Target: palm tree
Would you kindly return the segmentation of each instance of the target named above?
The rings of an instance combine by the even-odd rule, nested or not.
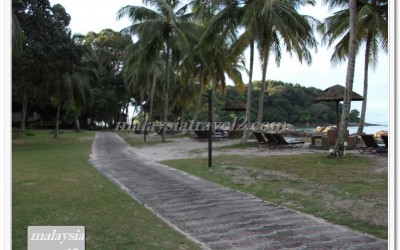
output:
[[[343,105],[340,124],[337,138],[333,152],[331,152],[331,155],[343,156],[344,149],[344,145],[347,129],[349,118],[350,110],[351,94],[353,86],[354,75],[355,69],[355,62],[357,46],[357,36],[356,32],[357,14],[357,0],[348,0],[349,14],[349,37],[348,64],[347,68],[345,89]],[[343,0],[331,1],[331,6],[338,5],[338,6],[346,4]]]
[[[72,72],[67,72],[61,75],[58,80],[52,83],[49,89],[52,103],[57,108],[56,121],[56,126],[55,131],[54,138],[58,138],[60,119],[60,114],[62,105],[64,101],[69,100],[75,112],[75,120],[78,132],[80,131],[79,116],[84,109],[91,105],[93,98],[88,75],[85,75],[88,73],[86,68],[82,68],[74,64]]]
[[[22,29],[16,16],[13,12],[12,15],[12,53],[13,55],[18,54],[22,51],[24,36]]]
[[[171,70],[171,63],[170,61],[173,50],[177,48],[184,51],[182,54],[190,55],[190,48],[188,40],[190,36],[190,30],[193,29],[194,24],[184,16],[188,5],[182,5],[180,0],[144,0],[143,2],[147,5],[153,6],[156,10],[141,6],[127,6],[122,8],[118,11],[117,18],[120,19],[124,17],[128,17],[132,20],[133,24],[122,31],[132,34],[138,35],[139,39],[143,39],[144,43],[163,43],[164,67],[165,78],[164,91],[164,115],[163,119],[165,123],[168,121],[169,92],[171,79],[175,77],[169,73],[174,74],[174,70]],[[162,135],[162,141],[166,142],[166,131],[164,128]]]
[[[150,98],[149,122],[152,121],[154,101],[156,90],[157,78],[161,79],[159,67],[159,55],[161,52],[161,44],[143,44],[141,39],[134,44],[128,47],[124,63],[124,79],[125,87],[131,95],[137,96],[139,90],[140,105],[142,116],[144,121],[145,114],[144,103],[148,104]],[[146,131],[144,131],[144,141],[146,141]],[[145,95],[150,96],[146,101]]]
[[[242,1],[214,0],[214,3],[223,6],[222,10],[210,20],[209,26],[203,39],[210,39],[211,35],[221,33],[226,36],[235,37],[240,28],[244,29],[243,33],[234,43],[232,55],[241,53],[246,47],[250,47],[250,63],[248,71],[249,81],[247,88],[247,99],[246,108],[247,128],[249,127],[251,121],[252,85],[255,45],[257,42],[261,52],[262,60],[265,61],[270,49],[271,43],[267,42],[268,36],[271,41],[275,38],[266,27],[271,27],[269,21],[277,22],[273,19],[281,16],[282,12],[287,11],[286,19],[287,23],[287,27],[280,25],[282,34],[280,34],[284,41],[289,51],[295,51],[299,56],[299,58],[306,58],[310,56],[304,48],[308,45],[315,43],[310,27],[301,31],[300,37],[291,30],[287,30],[289,26],[297,25],[303,29],[308,26],[300,26],[307,24],[306,19],[297,14],[295,18],[292,15],[298,13],[294,10],[297,6],[306,4],[313,4],[314,0],[300,0],[296,1],[280,0],[244,0]],[[246,142],[250,132],[246,129],[242,139],[242,143]],[[271,6],[275,7],[274,11],[275,17],[271,14]],[[280,56],[280,51],[276,51],[276,55]],[[266,73],[266,62],[263,65]],[[292,37],[292,40],[287,38]]]
[[[53,81],[47,82],[47,92],[53,105],[57,108],[55,133],[54,138],[58,138],[61,107],[64,102],[68,100],[75,112],[75,120],[78,132],[80,131],[79,116],[83,110],[84,110],[93,103],[93,96],[90,81],[99,79],[96,72],[95,72],[93,63],[86,58],[84,53],[89,51],[83,51],[83,48],[78,46],[74,37],[71,37],[71,58],[69,58],[63,62],[63,72],[59,75],[54,75]]]
[[[365,42],[364,74],[363,95],[364,99],[362,104],[360,121],[357,134],[362,134],[365,121],[367,99],[368,87],[368,73],[370,64],[373,68],[377,65],[379,48],[382,48],[384,52],[388,52],[388,0],[373,0],[369,1],[358,1],[357,6],[358,11],[357,18],[357,28],[356,32],[357,42],[357,53],[361,44]],[[324,21],[319,28],[324,35],[323,40],[328,46],[332,46],[336,40],[339,40],[335,46],[334,52],[330,60],[335,64],[347,59],[349,48],[349,11],[346,7],[345,9],[338,11]]]
[[[286,48],[286,51],[290,53],[294,52],[301,63],[304,59],[309,65],[311,62],[311,55],[307,47],[314,48],[317,44],[313,35],[313,30],[311,23],[316,21],[309,16],[301,15],[296,11],[296,6],[307,4],[298,1],[263,1],[256,3],[252,6],[254,15],[260,22],[256,24],[258,32],[257,42],[262,66],[262,77],[259,102],[258,116],[257,121],[262,122],[264,102],[265,84],[268,61],[271,54],[275,54],[275,62],[279,66],[281,58],[282,42]],[[306,3],[314,5],[314,1]]]
[[[252,83],[254,56],[254,37],[252,36],[253,32],[245,32],[236,42],[236,35],[240,27],[243,27],[247,30],[252,23],[250,22],[245,25],[242,22],[246,14],[246,10],[252,1],[230,1],[216,0],[215,3],[222,6],[222,10],[215,15],[210,21],[206,30],[202,38],[201,43],[208,40],[212,40],[216,35],[220,35],[233,42],[232,52],[231,55],[238,55],[242,53],[245,47],[250,46],[250,65],[248,70],[249,80],[247,88],[247,99],[246,110],[247,126],[249,127],[251,116]],[[246,142],[248,137],[248,131],[246,130],[242,139],[242,142]]]
[[[195,42],[193,49],[192,62],[185,63],[184,66],[189,68],[188,72],[192,71],[193,76],[194,80],[193,84],[198,85],[197,90],[197,95],[195,99],[195,105],[193,117],[191,118],[196,121],[201,109],[202,97],[207,83],[208,83],[209,73],[206,68],[205,60],[209,58],[210,54],[208,54],[209,48],[214,46],[205,46],[199,43],[202,34],[203,34],[208,22],[212,17],[216,10],[214,6],[208,2],[199,0],[195,0],[189,3],[192,10],[191,16],[199,23],[199,30],[198,37]]]

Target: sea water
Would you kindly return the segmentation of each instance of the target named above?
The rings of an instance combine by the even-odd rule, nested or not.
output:
[[[373,124],[375,125],[368,126],[364,126],[364,128],[363,132],[366,134],[373,134],[378,131],[389,131],[387,122],[368,122],[369,124]],[[348,126],[349,134],[353,134],[357,132],[358,128],[358,126]],[[313,131],[315,130],[315,127],[296,127],[296,130],[300,130]]]
[[[375,124],[377,125],[369,126],[364,126],[364,128],[363,132],[366,134],[373,134],[378,131],[389,131],[387,122],[375,122],[369,124]],[[349,133],[350,134],[357,133],[358,127],[358,126],[350,127],[348,127]]]

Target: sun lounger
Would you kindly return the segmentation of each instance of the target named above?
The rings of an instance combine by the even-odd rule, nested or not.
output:
[[[216,132],[212,133],[212,140],[220,140],[224,139],[225,136],[224,135],[223,131],[214,131]],[[205,131],[207,135],[208,136],[210,132],[211,131]]]
[[[228,138],[241,138],[243,135],[243,130],[228,130]]]
[[[258,131],[254,131],[253,133],[257,140],[256,144],[257,143],[260,146],[264,146],[273,147],[273,146],[269,140],[268,140],[263,132]]]
[[[382,140],[384,143],[387,150],[388,148],[388,136],[386,135],[381,135]]]
[[[195,130],[194,133],[195,133],[197,137],[192,137],[192,139],[204,141],[209,139],[209,135],[210,131],[199,130]],[[224,138],[224,136],[222,133],[218,132],[217,132],[212,134],[212,140],[220,140]]]
[[[385,144],[378,144],[375,140],[373,135],[371,134],[362,134],[361,137],[365,145],[366,146],[359,147],[357,148],[360,153],[364,154],[365,152],[376,153],[382,153],[387,152],[387,148],[386,148]]]
[[[275,138],[272,133],[267,133],[265,132],[263,133],[265,137],[266,137],[268,141],[268,145],[272,148],[278,147],[279,145],[278,141]]]
[[[273,133],[274,134],[270,134],[275,138],[278,147],[282,148],[286,147],[287,148],[301,148],[304,143],[305,143],[304,141],[294,140],[286,140],[281,134]]]

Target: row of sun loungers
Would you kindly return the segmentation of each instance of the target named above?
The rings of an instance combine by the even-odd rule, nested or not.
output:
[[[305,142],[300,140],[284,138],[281,134],[277,133],[270,133],[262,131],[253,131],[253,134],[257,141],[255,142],[260,146],[272,148],[301,148]],[[375,140],[373,135],[369,134],[362,134],[361,137],[365,145],[357,147],[358,151],[363,154],[366,152],[375,153],[387,153],[388,149],[388,139],[387,135],[382,135],[382,140],[385,144],[378,144]],[[197,140],[204,141],[209,139],[210,131],[205,131],[199,130],[194,132],[197,136],[192,138]],[[225,138],[223,131],[217,131],[211,134],[212,140],[221,140]]]
[[[303,141],[291,139],[285,139],[281,134],[275,133],[255,132],[253,132],[253,133],[257,140],[258,145],[261,146],[265,146],[271,148],[301,148],[305,142]]]
[[[381,144],[377,143],[373,135],[371,134],[362,134],[361,137],[365,145],[357,148],[359,152],[363,154],[366,152],[373,153],[377,153],[381,154],[383,153],[387,153],[388,149],[388,136],[386,135],[382,135],[381,137],[384,144]]]
[[[266,146],[270,148],[301,148],[305,142],[297,140],[291,139],[286,139],[280,134],[276,133],[254,132],[253,133],[257,140],[257,144],[260,146]],[[194,132],[196,136],[191,138],[200,141],[205,141],[209,139],[210,131],[198,130]],[[212,133],[211,137],[213,141],[217,140],[221,140],[225,138],[223,132],[217,131]]]
[[[202,141],[207,140],[209,139],[210,131],[202,130],[197,130],[193,132],[196,134],[196,137],[192,137],[193,139]],[[224,137],[223,132],[221,132],[217,131],[213,133],[212,132],[211,137],[213,141],[217,140],[221,140],[225,138]]]

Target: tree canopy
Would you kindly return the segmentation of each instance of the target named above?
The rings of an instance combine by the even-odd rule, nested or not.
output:
[[[97,126],[113,128],[118,121],[127,121],[128,109],[133,108],[144,117],[149,117],[153,120],[164,121],[183,119],[205,120],[205,104],[202,97],[206,90],[213,90],[216,121],[228,121],[236,114],[219,110],[226,102],[239,100],[247,104],[248,121],[285,122],[296,124],[318,124],[335,123],[335,103],[313,102],[314,97],[322,90],[313,87],[304,87],[299,84],[268,80],[266,69],[268,58],[274,56],[278,65],[282,54],[286,52],[296,54],[299,60],[311,63],[310,48],[315,48],[316,42],[312,34],[315,22],[311,17],[301,15],[296,11],[299,6],[316,3],[313,1],[288,1],[284,0],[264,1],[225,1],[219,0],[197,1],[163,1],[159,0],[145,1],[146,6],[127,6],[120,9],[117,18],[130,18],[133,23],[120,32],[105,28],[98,33],[92,31],[82,35],[71,35],[69,28],[70,16],[60,4],[51,7],[48,0],[13,0],[13,112],[21,112],[21,126],[24,130],[27,117],[34,111],[40,113],[40,120],[30,121],[32,126],[42,127],[46,123],[62,127],[93,128]],[[258,49],[264,78],[243,83],[241,76],[245,73],[251,74],[253,67],[245,64],[244,49],[249,46]],[[359,111],[353,110],[350,116],[351,121],[358,119]],[[227,78],[231,79],[234,86],[229,86]]]

